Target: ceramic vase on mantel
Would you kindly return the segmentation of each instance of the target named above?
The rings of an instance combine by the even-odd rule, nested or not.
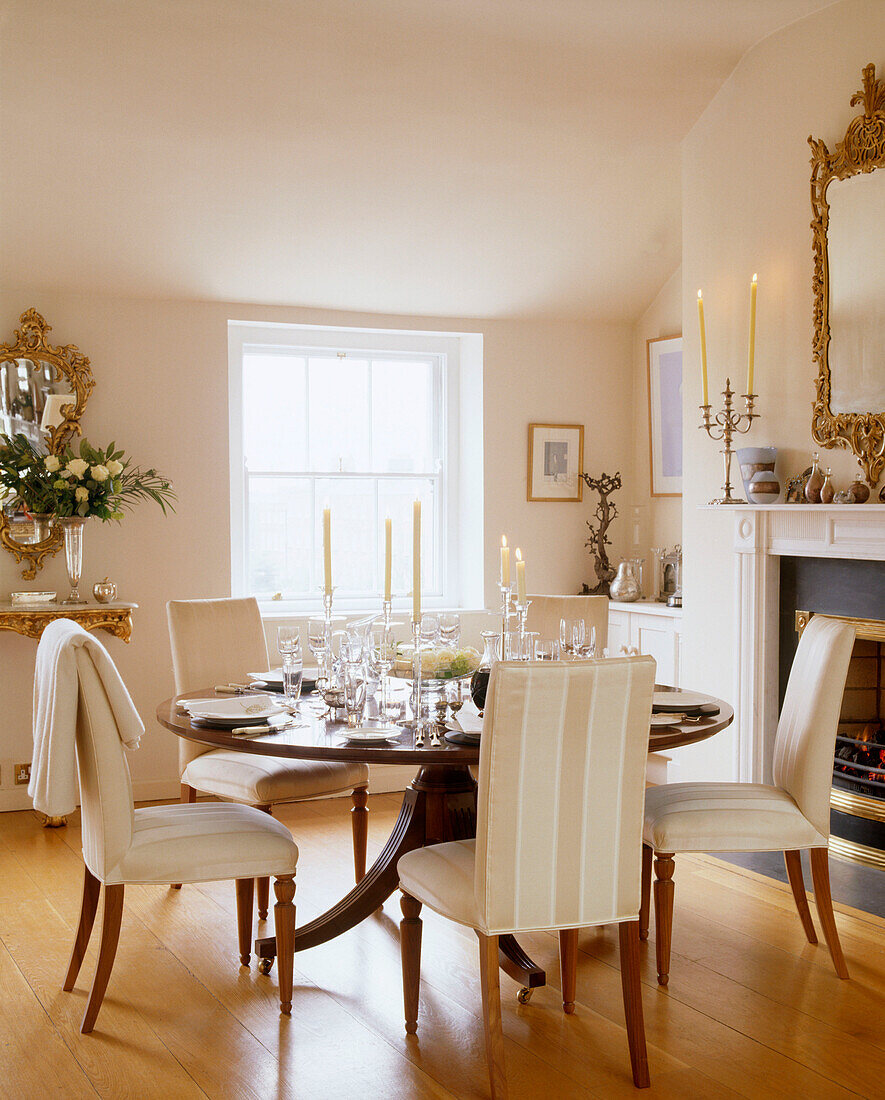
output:
[[[84,529],[87,519],[80,517],[60,517],[57,521],[63,530],[66,569],[71,590],[67,598],[63,601],[63,605],[76,605],[85,604],[86,600],[81,597],[78,588],[82,572],[83,540]]]

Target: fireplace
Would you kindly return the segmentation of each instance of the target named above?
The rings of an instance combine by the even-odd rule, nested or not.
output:
[[[835,855],[871,866],[885,869],[885,725],[885,621],[841,616],[827,616],[849,622],[855,627],[857,634],[847,678],[835,747],[831,799],[831,832],[830,849]],[[812,616],[808,611],[795,611],[796,632],[799,637]]]

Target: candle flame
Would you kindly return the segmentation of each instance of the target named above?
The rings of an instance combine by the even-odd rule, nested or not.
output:
[[[757,283],[757,275],[755,272],[752,278],[752,283],[755,284]]]
[[[703,300],[702,290],[700,289],[699,288],[697,296],[699,301]]]
[[[521,551],[518,547],[515,552],[516,560],[521,562],[522,558]]]
[[[505,535],[502,535],[501,544],[503,549],[507,547],[507,539]]]

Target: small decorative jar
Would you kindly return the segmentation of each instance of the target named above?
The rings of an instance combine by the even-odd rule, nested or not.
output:
[[[761,470],[752,475],[747,488],[748,497],[751,502],[757,504],[771,504],[778,501],[780,494],[780,484],[772,471]]]
[[[859,474],[853,483],[849,487],[854,495],[856,503],[861,504],[865,503],[869,500],[871,493],[870,486],[863,479],[862,474]]]
[[[617,574],[610,586],[610,596],[612,600],[624,602],[636,602],[640,597],[640,588],[633,571],[633,563],[623,559],[619,564]]]
[[[805,484],[805,498],[810,503],[816,504],[821,503],[821,490],[824,483],[824,478],[820,470],[819,461],[819,455],[815,452],[812,457],[813,461],[812,470]]]
[[[826,504],[832,503],[835,493],[831,476],[831,468],[827,467],[824,482],[821,491],[821,503]]]

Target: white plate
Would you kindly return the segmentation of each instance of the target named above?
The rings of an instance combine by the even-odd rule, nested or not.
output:
[[[186,701],[182,704],[192,716],[207,721],[241,722],[246,721],[260,721],[285,713],[285,708],[277,702],[265,696],[244,695],[231,698],[214,700],[210,699]]]
[[[651,729],[665,728],[680,724],[680,717],[675,714],[652,714],[650,725]]]
[[[390,726],[383,727],[363,727],[343,732],[343,736],[349,742],[360,744],[378,744],[397,739],[402,731],[398,727]]]
[[[660,711],[680,712],[695,708],[710,702],[709,697],[696,692],[684,691],[668,691],[666,692],[655,692],[653,696],[653,709]]]

